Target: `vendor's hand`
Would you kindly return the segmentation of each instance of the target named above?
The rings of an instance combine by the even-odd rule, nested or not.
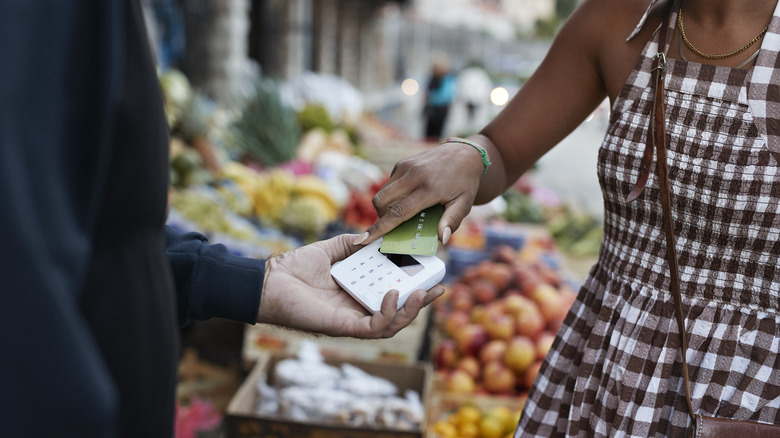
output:
[[[476,196],[484,170],[484,166],[477,151],[470,146],[458,143],[446,143],[401,160],[396,164],[387,183],[380,190],[372,200],[380,218],[354,243],[365,245],[375,240],[426,208],[438,204],[444,205],[445,209],[438,226],[438,234],[441,241],[446,244],[450,237],[470,211]]]
[[[410,295],[401,309],[397,310],[398,292],[394,290],[385,295],[379,312],[372,314],[340,287],[331,276],[330,271],[332,264],[345,258],[362,247],[351,244],[357,236],[346,234],[298,248],[267,260],[264,282],[257,322],[278,325],[300,330],[334,336],[344,336],[360,338],[390,338],[412,322],[423,307],[429,304],[444,292],[444,288],[439,284],[427,291],[417,290]]]

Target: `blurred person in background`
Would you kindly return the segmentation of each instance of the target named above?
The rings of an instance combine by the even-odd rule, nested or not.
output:
[[[444,129],[444,136],[451,132],[455,135],[469,135],[479,132],[484,125],[490,120],[490,94],[493,88],[492,80],[486,70],[478,62],[472,62],[457,73],[457,79],[455,96],[451,106],[447,123]]]
[[[780,76],[780,7],[777,0],[584,0],[563,26],[542,64],[501,113],[475,136],[448,142],[401,161],[373,201],[381,218],[355,243],[369,243],[424,208],[440,203],[447,207],[439,225],[440,239],[446,244],[474,203],[485,203],[500,195],[541,157],[582,123],[606,97],[611,101],[612,115],[598,158],[598,172],[604,199],[604,238],[598,260],[582,286],[530,391],[515,437],[688,437],[692,414],[780,424],[780,238],[780,98],[777,81]],[[670,291],[671,280],[660,204],[659,181],[648,140],[654,97],[652,76],[658,52],[666,52],[664,107],[673,218],[689,344],[687,352],[693,413],[686,404],[678,328]],[[630,204],[627,199],[637,185],[641,168],[651,172],[644,188]],[[667,38],[659,41],[663,25]]]
[[[151,35],[151,41],[157,41],[157,46],[155,51],[158,68],[162,71],[172,68],[179,68],[179,62],[184,55],[186,41],[184,25],[184,19],[179,0],[145,0],[150,2],[153,17],[154,17],[153,25],[154,31],[157,35]],[[147,30],[152,33],[152,28]]]
[[[433,54],[433,60],[431,70],[431,74],[426,87],[426,94],[424,106],[425,128],[425,137],[427,141],[440,142],[444,127],[447,121],[451,105],[455,95],[457,78],[455,74],[452,74],[449,60],[447,56],[441,53]]]
[[[181,234],[165,226],[168,180],[168,133],[161,93],[137,0],[73,0],[62,2],[7,1],[0,2],[0,151],[0,228],[3,234],[0,255],[0,435],[12,437],[156,437],[173,437],[179,327],[189,320],[219,317],[247,323],[268,323],[335,336],[374,338],[390,337],[413,320],[421,309],[444,291],[440,286],[412,294],[401,309],[396,311],[397,293],[387,294],[380,312],[372,315],[333,282],[329,266],[355,252],[354,236],[344,235],[305,246],[266,261],[236,257],[198,233]]]

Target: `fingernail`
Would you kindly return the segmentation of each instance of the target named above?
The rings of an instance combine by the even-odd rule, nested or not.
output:
[[[450,227],[445,227],[442,237],[442,243],[446,245],[450,239],[452,233]]]
[[[353,241],[353,245],[359,245],[363,243],[364,241],[368,239],[370,233],[366,232],[362,234],[359,237]]]

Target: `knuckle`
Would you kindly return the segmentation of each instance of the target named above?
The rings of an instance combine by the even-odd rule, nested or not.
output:
[[[387,215],[395,219],[399,219],[403,217],[405,212],[406,212],[407,208],[402,201],[398,203],[393,205],[387,210]]]
[[[415,161],[407,157],[397,161],[393,168],[392,173],[400,172],[414,165]]]
[[[414,164],[408,168],[407,173],[409,176],[417,180],[425,180],[425,177],[428,173],[422,165],[418,164]]]
[[[384,194],[383,190],[379,190],[372,198],[372,203],[375,209],[379,211],[381,211],[382,207],[384,207]]]

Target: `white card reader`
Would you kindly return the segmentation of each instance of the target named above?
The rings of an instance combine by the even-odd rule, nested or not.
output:
[[[399,290],[398,309],[402,307],[410,294],[414,291],[420,289],[427,290],[439,283],[444,277],[446,270],[444,262],[435,256],[429,256],[398,254],[384,254],[379,251],[382,239],[380,238],[343,260],[333,265],[331,269],[331,274],[340,286],[372,313],[379,312],[384,295],[393,289]]]

